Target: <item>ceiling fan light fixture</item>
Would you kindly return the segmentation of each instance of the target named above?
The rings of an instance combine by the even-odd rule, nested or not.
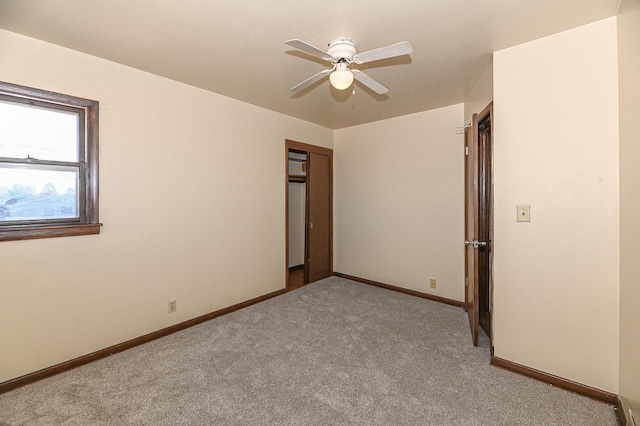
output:
[[[330,74],[330,82],[333,87],[339,90],[344,90],[348,88],[352,85],[354,78],[353,73],[347,68],[346,64],[338,64],[337,69]]]

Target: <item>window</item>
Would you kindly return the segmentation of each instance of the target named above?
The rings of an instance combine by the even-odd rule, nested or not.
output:
[[[99,234],[98,204],[98,102],[86,99],[0,82],[0,241],[94,234]]]

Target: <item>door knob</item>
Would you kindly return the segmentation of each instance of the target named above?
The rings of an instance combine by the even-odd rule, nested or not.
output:
[[[474,249],[476,249],[480,247],[486,246],[488,244],[485,242],[480,241],[476,240],[465,240],[465,246],[469,246],[472,245]]]

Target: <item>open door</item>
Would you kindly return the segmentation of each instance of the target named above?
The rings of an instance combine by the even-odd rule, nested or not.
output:
[[[492,102],[479,114],[473,114],[471,127],[465,132],[465,308],[468,314],[473,344],[477,346],[480,326],[486,332],[492,343],[492,271],[493,205],[492,184],[493,180],[492,153],[492,133],[493,123]]]
[[[308,218],[307,222],[308,262],[308,282],[311,283],[331,276],[331,225],[330,221],[331,213],[331,156],[310,151],[309,156],[308,189]]]
[[[333,239],[332,234],[332,188],[333,150],[290,140],[285,140],[286,176],[287,190],[285,199],[286,207],[286,239],[285,258],[287,270],[286,275],[286,289],[291,290],[333,275],[332,252]],[[300,278],[296,275],[292,284],[293,269],[289,263],[299,252],[298,248],[291,247],[290,238],[291,232],[290,225],[294,219],[290,214],[290,195],[289,188],[290,182],[305,183],[305,192],[304,247],[304,276],[300,283],[296,282]],[[304,174],[291,174],[289,162],[293,160],[299,161],[304,159],[306,169]],[[290,158],[292,156],[300,158]]]

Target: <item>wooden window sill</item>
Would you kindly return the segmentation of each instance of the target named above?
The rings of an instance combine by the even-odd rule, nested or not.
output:
[[[96,224],[75,224],[53,225],[45,225],[39,226],[35,225],[25,226],[18,225],[4,228],[0,228],[0,241],[22,240],[60,237],[99,234],[102,224],[98,223]]]

